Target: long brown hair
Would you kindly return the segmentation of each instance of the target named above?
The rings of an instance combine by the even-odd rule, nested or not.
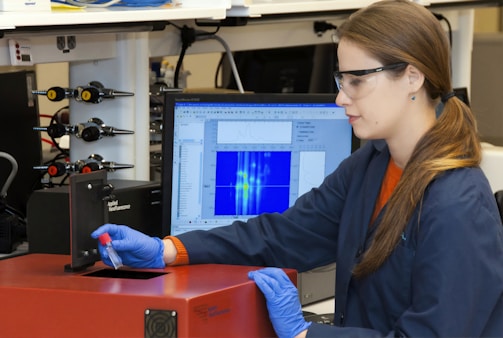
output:
[[[419,140],[403,172],[402,177],[390,198],[380,224],[371,245],[364,255],[361,262],[354,268],[353,273],[356,277],[363,277],[376,271],[386,260],[395,248],[407,223],[422,200],[423,195],[429,183],[445,171],[458,168],[479,166],[481,154],[475,119],[469,107],[456,97],[452,97],[444,103],[443,111],[432,128]],[[405,62],[418,68],[425,76],[424,86],[432,102],[437,103],[441,97],[452,92],[450,62],[450,47],[445,33],[436,17],[424,7],[407,0],[384,0],[375,3],[355,13],[337,29],[338,39],[347,39],[359,45],[384,64],[390,64],[398,62]]]

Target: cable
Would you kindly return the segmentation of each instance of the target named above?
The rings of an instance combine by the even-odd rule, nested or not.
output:
[[[443,21],[447,24],[448,28],[449,42],[451,49],[452,47],[452,28],[450,22],[446,17],[441,14],[437,13],[433,13],[433,14],[439,21]]]
[[[432,12],[433,15],[440,21],[444,21],[447,25],[448,29],[449,45],[449,46],[452,52],[453,39],[452,36],[452,28],[450,22],[446,17],[441,14]],[[451,57],[450,64],[451,72],[452,74],[452,55]]]
[[[46,138],[41,138],[41,141],[46,143],[54,147],[56,147],[56,143],[51,140],[45,139]]]
[[[48,165],[53,163],[57,161],[62,159],[66,160],[69,158],[65,154],[59,153],[58,154],[54,156],[51,160],[44,162],[44,165]]]
[[[175,68],[174,79],[174,88],[179,88],[179,76],[182,64],[187,50],[192,44],[196,38],[195,30],[185,25],[181,29],[181,34],[182,48]]]
[[[186,46],[182,45],[182,49],[179,56],[175,69],[173,82],[174,86],[174,88],[179,88],[179,78],[181,67],[183,63],[183,60],[185,56],[186,51],[188,47],[189,46]]]
[[[18,168],[18,164],[16,160],[13,156],[9,154],[4,152],[0,152],[0,157],[2,157],[6,159],[10,162],[12,167],[11,171],[6,180],[1,190],[0,191],[0,197],[4,198],[7,196],[7,192],[14,179],[17,174]]]
[[[226,41],[217,35],[215,34],[219,31],[220,27],[219,27],[213,32],[198,31],[185,25],[183,27],[179,27],[171,23],[175,27],[181,31],[181,38],[182,46],[178,60],[175,68],[174,77],[174,88],[179,88],[179,78],[180,72],[187,49],[191,46],[193,42],[197,41],[201,41],[211,39],[218,40],[224,48],[230,64],[238,89],[240,93],[244,93],[244,91],[239,74],[233,55]]]
[[[219,59],[216,70],[214,78],[214,84],[215,88],[219,88],[223,87],[223,82],[221,86],[218,83],[218,78],[223,65],[223,60],[224,62],[225,55],[222,53]]]
[[[47,118],[52,119],[53,115],[45,114],[39,114],[39,117],[43,118]]]
[[[225,50],[236,82],[236,84],[240,93],[244,93],[244,91],[239,74],[233,55],[228,45],[225,41],[224,39],[217,35],[211,34],[212,35],[205,34],[207,35],[196,35],[196,40],[198,41],[210,39],[214,39],[221,43]]]
[[[317,36],[322,36],[324,32],[325,32],[328,30],[336,30],[337,28],[338,27],[325,21],[315,21],[313,25],[313,27],[314,31]]]

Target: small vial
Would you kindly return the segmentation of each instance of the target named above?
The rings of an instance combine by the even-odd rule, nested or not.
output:
[[[111,238],[109,234],[105,233],[101,235],[100,234],[99,239],[100,243],[104,246],[113,265],[115,269],[118,269],[123,266],[122,261],[120,257],[112,246],[111,243]]]

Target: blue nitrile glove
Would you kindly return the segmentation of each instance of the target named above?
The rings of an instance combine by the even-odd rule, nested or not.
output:
[[[165,263],[163,258],[164,246],[162,240],[156,237],[151,237],[129,227],[124,225],[105,224],[94,231],[91,236],[96,239],[104,233],[108,232],[112,240],[111,244],[121,258],[124,265],[135,268],[165,268]],[[113,266],[103,245],[98,244],[98,246],[103,262],[108,265]]]
[[[292,338],[308,328],[312,322],[306,322],[303,317],[302,310],[297,290],[284,271],[278,268],[265,268],[263,269],[249,272],[248,277],[255,282],[266,298],[266,302],[270,318],[275,331],[279,338]]]

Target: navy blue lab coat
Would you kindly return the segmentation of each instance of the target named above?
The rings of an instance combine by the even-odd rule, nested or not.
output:
[[[408,223],[399,244],[388,259],[374,274],[359,280],[352,277],[351,271],[369,245],[376,227],[368,227],[390,155],[384,141],[370,141],[344,161],[335,172],[329,175],[320,187],[301,196],[293,206],[281,214],[267,214],[206,232],[196,231],[179,235],[189,254],[190,263],[218,263],[286,267],[304,271],[335,262],[337,267],[336,286],[335,326],[312,324],[307,337],[340,337],[344,336],[381,337],[409,336],[414,337],[503,337],[503,228],[495,200],[487,180],[479,168],[466,168],[449,171],[434,180],[427,189],[423,199]]]

